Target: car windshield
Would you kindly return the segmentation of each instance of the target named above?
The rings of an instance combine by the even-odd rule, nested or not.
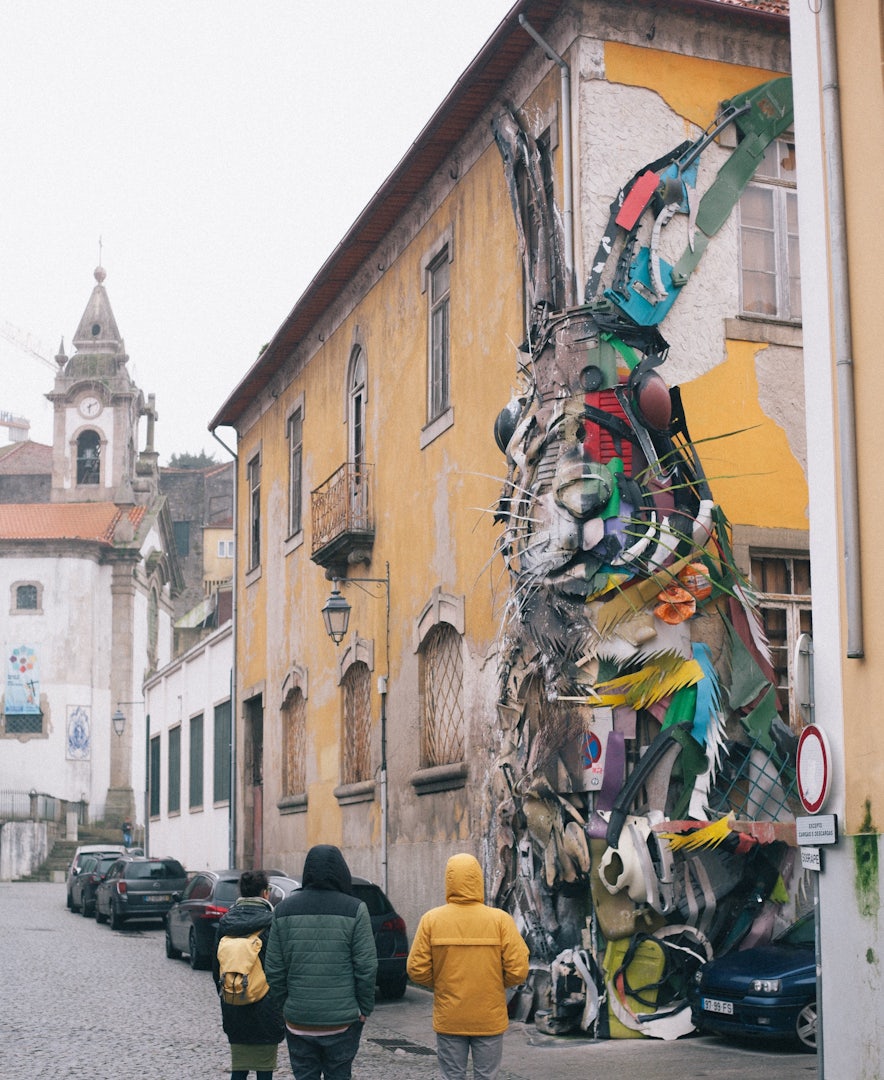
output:
[[[786,929],[776,940],[776,944],[789,946],[800,947],[815,946],[815,921],[812,913],[803,917]]]
[[[168,860],[130,863],[125,873],[126,877],[133,880],[167,878],[178,878],[186,876],[183,869],[178,862]]]

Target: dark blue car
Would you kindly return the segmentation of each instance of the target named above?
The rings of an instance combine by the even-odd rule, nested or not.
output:
[[[756,1039],[760,1037],[794,1040],[807,1052],[815,1052],[817,1033],[817,994],[814,916],[812,912],[805,915],[769,944],[732,952],[704,964],[696,974],[691,1003],[693,1021],[698,1030],[714,1034]]]

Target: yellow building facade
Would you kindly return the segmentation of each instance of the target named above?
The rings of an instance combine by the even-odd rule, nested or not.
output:
[[[537,237],[519,235],[518,210],[531,216],[532,188],[517,166],[507,186],[502,119],[508,111],[537,153],[556,256],[546,311],[580,311],[611,202],[624,181],[677,143],[697,141],[715,120],[721,103],[789,71],[788,19],[725,3],[709,18],[675,2],[664,20],[655,4],[527,2],[514,7],[334,252],[211,423],[237,430],[235,773],[238,785],[236,850],[242,864],[276,865],[296,876],[311,844],[338,844],[354,872],[381,882],[412,929],[422,911],[442,900],[444,863],[455,851],[472,851],[484,865],[491,899],[503,879],[500,805],[508,798],[506,761],[514,707],[520,711],[519,730],[543,730],[543,697],[507,700],[505,667],[521,662],[505,639],[515,600],[500,526],[513,507],[500,505],[511,462],[494,439],[531,368],[531,324],[541,306],[524,266]],[[807,560],[807,490],[804,468],[800,311],[752,312],[741,298],[741,224],[729,213],[661,326],[671,350],[661,371],[668,386],[679,385],[686,416],[716,500],[732,524],[736,556],[746,574],[760,557]],[[708,189],[734,145],[723,134],[704,147],[696,189]],[[326,633],[321,612],[330,596],[350,607],[349,626],[338,645]],[[675,222],[676,247],[688,240],[687,220]],[[579,803],[572,776],[556,789]]]

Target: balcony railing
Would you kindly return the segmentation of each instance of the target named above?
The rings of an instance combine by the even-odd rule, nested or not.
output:
[[[314,562],[327,567],[357,561],[368,561],[375,536],[373,493],[373,466],[362,463],[347,462],[311,493],[312,542],[311,557]]]

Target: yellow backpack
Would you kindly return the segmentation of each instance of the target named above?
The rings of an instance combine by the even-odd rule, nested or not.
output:
[[[257,931],[247,936],[223,936],[218,944],[219,980],[219,993],[223,1002],[236,1005],[258,1002],[270,991],[259,956],[262,945],[261,932]]]

